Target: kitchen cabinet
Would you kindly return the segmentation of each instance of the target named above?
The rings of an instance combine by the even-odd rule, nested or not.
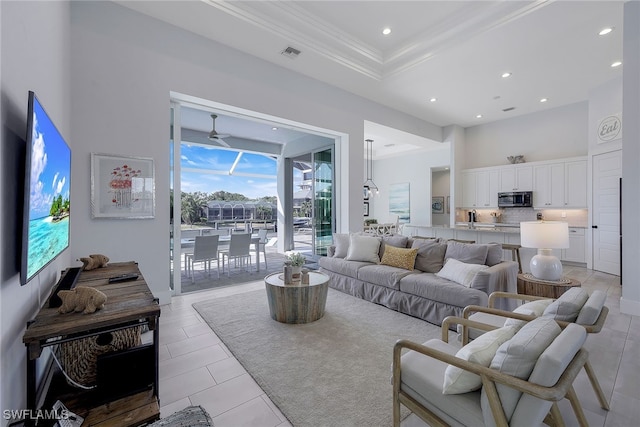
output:
[[[490,169],[488,170],[464,171],[462,174],[463,190],[462,195],[463,207],[472,208],[497,208],[498,204],[497,195],[499,191],[499,169]]]
[[[562,250],[561,257],[561,261],[566,261],[580,263],[586,263],[586,251],[585,228],[579,228],[569,227],[569,239],[570,247]]]
[[[553,163],[539,164],[534,167],[534,183],[533,206],[536,208],[585,208],[587,204],[586,198],[587,190],[587,167],[586,160],[578,160]]]
[[[515,165],[513,166],[508,166],[500,168],[500,179],[499,190],[500,192],[521,191],[533,191],[533,166],[529,165]]]

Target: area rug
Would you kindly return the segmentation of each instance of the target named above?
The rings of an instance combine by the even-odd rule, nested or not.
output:
[[[297,325],[284,324],[270,319],[266,291],[260,290],[194,303],[194,307],[294,427],[322,427],[326,426],[355,427],[392,426],[392,401],[391,370],[393,347],[397,339],[409,339],[421,343],[431,338],[440,338],[440,328],[420,320],[334,290],[329,289],[324,317],[315,322]]]

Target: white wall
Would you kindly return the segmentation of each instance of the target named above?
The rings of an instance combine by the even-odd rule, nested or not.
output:
[[[581,102],[536,113],[467,128],[465,133],[466,141],[464,147],[465,164],[464,169],[508,164],[507,157],[511,155],[523,155],[527,162],[582,156],[586,155],[588,147],[587,129],[585,125],[588,119],[588,102]]]
[[[168,124],[169,92],[174,91],[347,134],[350,142],[343,149],[340,168],[343,181],[337,183],[341,190],[338,212],[344,230],[362,228],[362,195],[364,119],[435,140],[443,138],[441,128],[250,56],[108,2],[73,2],[71,8],[72,34],[72,124],[74,157],[73,172],[77,178],[75,204],[86,208],[74,223],[77,232],[71,242],[72,258],[96,252],[107,254],[113,261],[137,260],[154,294],[166,303],[169,292],[169,163]],[[90,217],[90,191],[89,160],[91,152],[153,157],[156,168],[156,218],[151,220],[95,220]]]
[[[374,172],[373,179],[381,192],[376,196],[370,197],[370,218],[376,218],[379,223],[396,222],[396,216],[389,213],[389,185],[394,184],[408,182],[410,186],[410,223],[416,225],[431,224],[431,167],[449,166],[450,162],[450,150],[447,144],[443,144],[443,149],[439,150],[389,158],[374,161]]]
[[[59,271],[71,264],[69,249],[24,287],[19,284],[20,233],[22,221],[22,208],[23,190],[20,186],[23,182],[27,112],[27,95],[29,90],[34,90],[63,135],[70,140],[70,81],[69,70],[70,48],[69,2],[0,2],[2,67],[1,71],[2,149],[1,163],[2,217],[1,282],[0,286],[1,316],[0,375],[1,381],[0,409],[24,409],[26,405],[26,351],[22,339],[27,321],[33,318],[56,282]],[[72,230],[72,239],[77,237],[78,230]],[[72,176],[72,195],[76,177]],[[76,215],[72,213],[72,222]]]
[[[623,240],[622,279],[623,283],[622,296],[620,307],[622,312],[637,315],[640,311],[640,285],[637,279],[640,275],[640,265],[637,261],[640,257],[640,229],[637,225],[637,216],[640,209],[640,198],[638,189],[640,185],[640,169],[638,165],[640,158],[640,90],[640,24],[640,2],[626,2],[624,8],[624,33],[623,56],[624,71],[623,80],[624,89],[623,94],[623,145],[622,210]]]

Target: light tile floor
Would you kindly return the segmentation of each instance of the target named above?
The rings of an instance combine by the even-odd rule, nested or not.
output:
[[[191,405],[202,405],[213,418],[215,426],[253,426],[262,427],[291,426],[286,419],[191,306],[195,302],[263,288],[262,279],[249,283],[173,297],[171,303],[162,307],[160,322],[160,390],[161,416],[165,417],[176,411]],[[583,268],[566,266],[565,274],[582,282],[582,286],[589,291],[601,289],[608,293],[607,305],[610,312],[602,332],[589,336],[585,347],[589,350],[592,364],[602,387],[611,404],[611,412],[601,409],[585,374],[581,373],[576,382],[575,387],[591,426],[609,426],[614,427],[637,426],[640,416],[640,317],[620,314],[619,301],[621,294],[619,278]],[[568,402],[562,401],[561,411],[568,426],[578,425]],[[424,427],[424,423],[412,415],[402,422],[405,427]]]

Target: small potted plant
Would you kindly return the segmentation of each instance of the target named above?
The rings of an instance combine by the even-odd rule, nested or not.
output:
[[[305,256],[298,252],[287,252],[285,262],[292,266],[292,274],[293,280],[300,280],[301,276],[301,270],[303,265],[305,264],[306,260]]]

